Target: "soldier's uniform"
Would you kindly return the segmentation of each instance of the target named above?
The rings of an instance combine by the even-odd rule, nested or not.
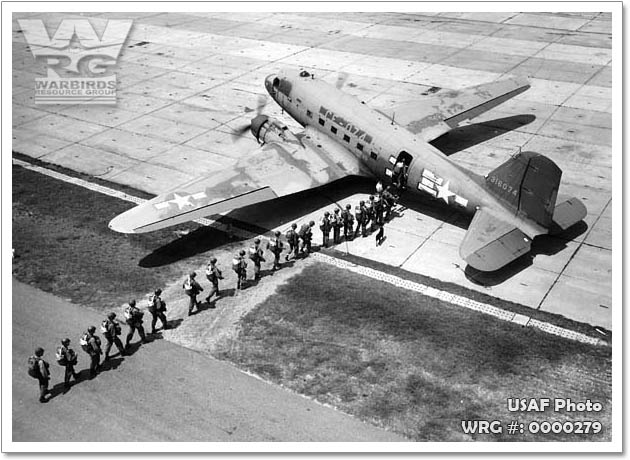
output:
[[[94,334],[96,330],[95,326],[90,326],[87,331],[81,338],[80,343],[83,349],[90,357],[90,378],[94,378],[96,375],[100,367],[100,355],[102,354],[100,338]]]
[[[274,255],[273,271],[280,268],[280,256],[283,250],[283,244],[281,240],[281,232],[276,230],[275,234],[275,238],[268,242],[268,248]]]
[[[154,334],[156,333],[156,329],[157,319],[161,321],[163,330],[168,330],[168,324],[165,312],[167,309],[166,304],[161,297],[162,290],[158,288],[154,292],[154,294],[149,297],[148,301],[147,310],[151,313],[152,317],[151,326],[151,333]]]
[[[312,228],[315,224],[314,221],[311,221],[307,224],[303,224],[299,231],[299,235],[302,240],[302,252],[304,252],[308,255],[311,251],[312,239]]]
[[[126,320],[129,327],[129,331],[126,338],[125,349],[129,348],[131,340],[136,330],[137,330],[142,342],[146,342],[146,339],[144,329],[142,325],[143,323],[143,312],[137,308],[135,300],[131,300],[127,306],[124,311]]]
[[[236,272],[237,278],[237,285],[236,289],[238,290],[243,289],[246,278],[246,273],[247,263],[244,257],[246,252],[242,249],[235,257],[232,262],[232,269]]]
[[[361,229],[362,237],[367,237],[368,232],[367,231],[367,225],[370,219],[370,212],[367,207],[365,201],[362,200],[360,203],[361,209],[362,220],[361,221]]]
[[[289,245],[289,251],[285,258],[288,261],[292,253],[295,260],[298,256],[299,246],[299,238],[298,234],[296,230],[297,228],[297,224],[293,223],[290,230],[286,234],[286,238]]]
[[[385,215],[384,217],[385,221],[389,221],[391,218],[391,214],[393,207],[395,204],[396,200],[395,196],[391,192],[390,187],[388,187],[384,190],[382,198]]]
[[[206,279],[210,282],[212,287],[211,290],[206,298],[206,303],[209,303],[212,296],[216,294],[217,298],[220,296],[219,284],[219,280],[223,279],[222,271],[216,266],[217,259],[213,257],[207,266],[206,271]]]
[[[59,364],[63,366],[65,370],[64,375],[64,384],[65,390],[68,390],[70,386],[70,379],[72,376],[77,382],[79,375],[75,372],[74,367],[78,363],[78,358],[75,352],[69,347],[71,340],[67,338],[61,341],[62,346],[57,349],[56,357]]]
[[[353,227],[354,219],[351,212],[351,205],[347,204],[345,209],[341,213],[344,231],[344,237],[347,242],[353,234]]]
[[[373,211],[375,224],[378,226],[383,224],[383,201],[380,196],[376,196],[374,200]]]
[[[260,279],[261,263],[265,261],[262,248],[260,246],[260,239],[256,238],[254,241],[254,246],[250,248],[249,252],[249,256],[253,263],[254,267],[254,280]]]
[[[196,275],[196,272],[191,272],[186,278],[182,286],[186,294],[189,298],[188,316],[192,316],[192,312],[195,307],[199,310],[199,303],[196,297],[203,289],[195,279]]]
[[[354,237],[356,237],[359,235],[361,228],[363,224],[363,201],[361,201],[361,203],[355,207],[355,217],[357,225],[354,233]]]
[[[33,356],[29,357],[29,366],[31,361],[35,360],[35,364],[36,374],[32,376],[38,379],[39,387],[39,402],[43,403],[47,402],[46,396],[49,392],[48,388],[50,377],[49,369],[49,365],[42,357],[44,353],[44,348],[38,347],[35,351]]]
[[[367,220],[366,225],[369,224],[369,232],[372,232],[374,229],[375,223],[374,200],[374,196],[372,195],[371,194],[368,200],[365,205],[365,207],[367,210],[366,215],[367,213]]]
[[[115,312],[111,312],[101,326],[101,331],[106,341],[104,353],[104,360],[109,360],[109,353],[113,344],[115,344],[121,355],[125,354],[122,343],[118,336],[121,334],[121,325],[115,320],[116,316]]]
[[[339,208],[335,208],[334,213],[332,217],[333,237],[334,244],[339,244],[341,241],[340,233],[341,235],[341,227],[343,226],[343,222],[341,217]]]
[[[320,222],[319,226],[322,233],[322,246],[327,247],[329,242],[331,226],[331,221],[330,212],[326,211]]]

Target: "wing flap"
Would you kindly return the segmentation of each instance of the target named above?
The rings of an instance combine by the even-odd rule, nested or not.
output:
[[[460,246],[460,256],[470,265],[474,268],[483,271],[495,271],[531,250],[531,240],[520,230],[512,225],[507,223],[482,208],[476,213]]]
[[[529,82],[524,78],[513,78],[484,84],[460,90],[446,91],[439,93],[434,96],[398,105],[382,112],[413,133],[421,135],[428,142],[433,140],[464,122],[478,116],[530,88]]]

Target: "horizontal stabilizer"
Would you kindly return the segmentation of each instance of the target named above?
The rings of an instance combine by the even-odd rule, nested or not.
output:
[[[553,223],[559,228],[560,232],[565,230],[584,219],[587,213],[585,205],[578,199],[574,197],[572,198],[559,199],[555,207],[553,215]]]
[[[484,208],[476,213],[460,246],[460,256],[473,268],[483,271],[495,271],[524,254],[530,251],[531,241],[522,231],[498,218]]]

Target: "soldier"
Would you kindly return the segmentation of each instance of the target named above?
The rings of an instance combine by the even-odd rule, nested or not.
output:
[[[219,280],[223,279],[222,271],[217,267],[217,259],[214,257],[212,257],[209,262],[206,269],[206,279],[210,282],[212,287],[211,290],[206,298],[206,303],[209,303],[212,296],[214,295],[218,298],[220,295],[219,284]]]
[[[161,297],[162,290],[158,288],[154,292],[149,298],[147,308],[152,315],[151,328],[151,334],[156,334],[156,328],[155,328],[158,318],[161,321],[163,330],[168,330],[168,322],[166,318],[165,311],[167,310],[165,301]]]
[[[380,221],[377,225],[378,229],[379,229],[375,237],[376,242],[376,246],[380,246],[384,240],[384,223]]]
[[[329,211],[326,211],[320,222],[320,229],[322,232],[322,247],[327,247],[329,242],[331,226],[331,219]]]
[[[382,199],[383,201],[383,206],[385,214],[384,220],[388,222],[391,218],[392,209],[396,202],[396,198],[391,192],[391,187],[388,186],[384,191]]]
[[[368,200],[365,205],[365,207],[367,210],[366,215],[367,213],[367,218],[366,227],[369,223],[370,225],[369,232],[375,231],[374,230],[375,222],[374,201],[375,199],[373,195],[370,195]]]
[[[360,204],[361,208],[361,212],[362,218],[361,223],[362,237],[367,237],[367,223],[369,222],[370,218],[370,213],[365,202],[366,201],[361,200]]]
[[[77,363],[78,359],[77,354],[69,347],[71,342],[69,338],[67,338],[61,341],[62,346],[57,348],[56,357],[57,363],[65,368],[64,379],[64,392],[69,390],[70,386],[70,379],[71,377],[78,381],[78,374],[75,372],[74,367]]]
[[[81,338],[79,343],[84,351],[90,355],[90,378],[94,378],[99,370],[100,368],[100,355],[102,354],[100,338],[94,334],[96,330],[95,326],[90,326]]]
[[[254,280],[259,280],[260,278],[261,262],[265,262],[263,251],[260,245],[261,241],[259,237],[254,240],[254,245],[249,250],[249,258],[253,261],[254,269]]]
[[[32,377],[37,379],[39,384],[39,393],[40,391],[39,402],[42,403],[47,402],[46,395],[49,393],[48,386],[50,378],[49,365],[42,357],[44,353],[44,348],[39,347],[34,351],[34,355],[28,358],[28,374]]]
[[[199,303],[196,297],[203,289],[195,279],[196,277],[196,272],[191,272],[186,278],[183,284],[183,288],[189,297],[188,317],[192,315],[192,312],[195,307],[199,310]]]
[[[307,255],[311,252],[312,236],[312,228],[315,224],[314,221],[311,221],[307,224],[303,224],[299,232],[299,236],[302,240],[302,252]]]
[[[381,181],[378,181],[375,187],[376,194],[379,198],[381,197],[384,190],[383,189],[383,185]]]
[[[351,209],[351,205],[347,204],[345,209],[341,212],[342,222],[343,220],[344,236],[345,240],[348,241],[351,239],[351,235],[353,235],[353,227],[354,219],[352,215]]]
[[[374,200],[373,212],[374,214],[374,223],[378,226],[383,224],[383,201],[381,197],[382,196],[377,195]]]
[[[341,241],[340,237],[341,229],[343,225],[343,221],[340,214],[340,208],[336,207],[334,213],[332,217],[333,237],[334,244],[339,244]]]
[[[276,230],[275,234],[275,238],[268,242],[268,248],[274,255],[274,261],[272,269],[276,270],[280,268],[280,255],[283,250],[283,244],[281,240],[281,232]]]
[[[289,251],[284,260],[288,261],[292,253],[295,260],[298,256],[299,246],[299,238],[298,234],[296,230],[298,225],[294,222],[291,226],[291,229],[288,230],[286,234],[286,238],[289,245]]]
[[[136,330],[138,330],[139,335],[143,344],[146,340],[144,329],[142,325],[143,323],[143,317],[144,313],[140,309],[136,307],[136,301],[132,299],[124,310],[124,314],[127,321],[127,325],[129,326],[129,331],[126,338],[125,349],[129,348],[131,340]]]
[[[107,317],[103,322],[101,326],[101,331],[107,343],[106,342],[104,353],[104,361],[109,360],[109,353],[114,343],[122,357],[125,353],[122,343],[118,336],[121,335],[122,330],[120,324],[115,320],[116,316],[115,312],[110,312]]]
[[[358,236],[363,223],[363,211],[364,201],[361,201],[360,204],[355,207],[355,217],[357,225],[354,234],[355,239]]]
[[[232,262],[232,269],[236,272],[237,276],[237,290],[244,289],[244,283],[246,279],[246,273],[247,263],[245,259],[245,252],[246,251],[242,250],[236,254]]]

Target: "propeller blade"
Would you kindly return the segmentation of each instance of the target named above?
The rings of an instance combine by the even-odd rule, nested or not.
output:
[[[257,103],[257,115],[260,115],[266,106],[268,102],[268,100],[267,96],[263,95],[259,95]]]

